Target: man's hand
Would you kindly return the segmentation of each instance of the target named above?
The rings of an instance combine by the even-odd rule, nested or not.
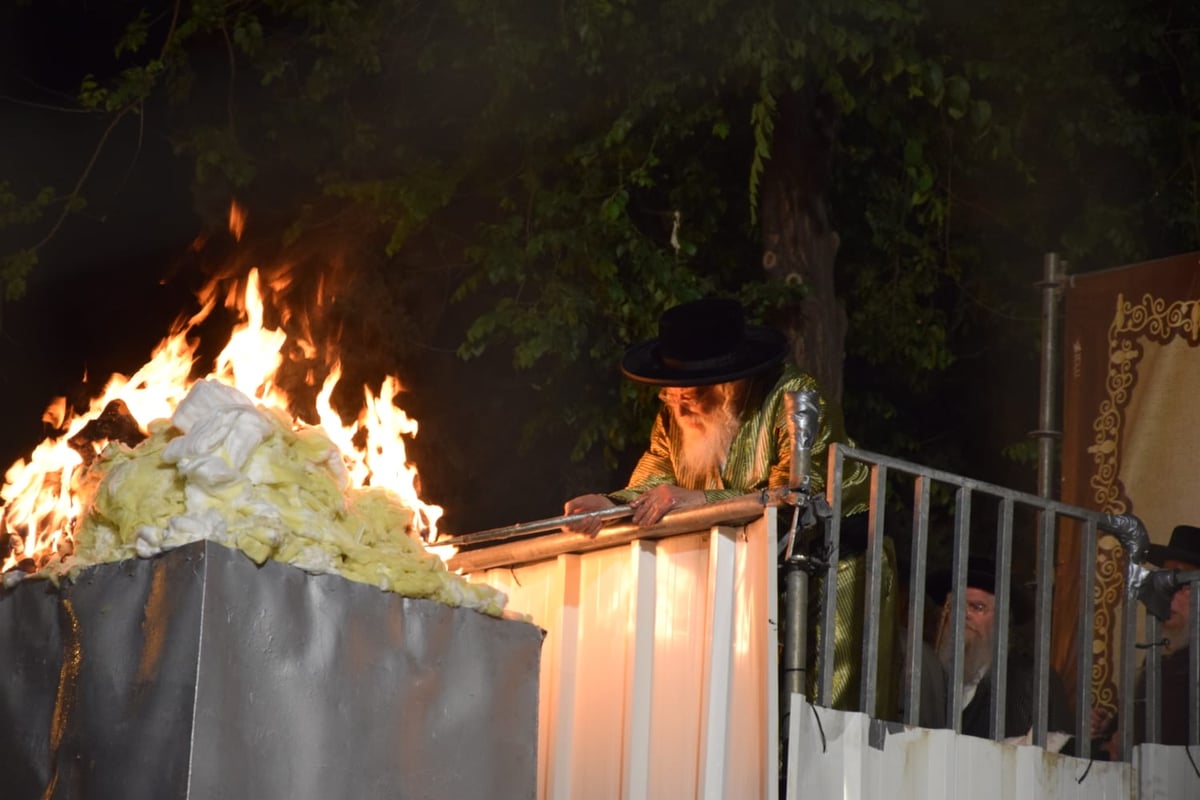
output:
[[[567,501],[564,505],[564,514],[569,515],[592,512],[614,507],[616,504],[603,494],[587,494]],[[583,533],[589,536],[595,536],[602,526],[604,521],[598,518],[591,518],[563,527],[569,531]]]
[[[667,513],[676,509],[700,506],[706,502],[706,496],[702,490],[689,490],[670,484],[663,484],[646,491],[629,503],[634,510],[632,521],[642,527],[654,525]]]

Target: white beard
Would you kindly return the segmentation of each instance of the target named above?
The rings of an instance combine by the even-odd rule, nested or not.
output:
[[[740,421],[728,401],[721,403],[713,412],[702,417],[693,416],[686,422],[679,422],[681,437],[681,446],[676,465],[677,477],[698,478],[702,480],[710,476],[719,476],[724,468],[732,441],[739,428]]]
[[[975,635],[964,629],[963,680],[968,683],[979,680],[990,669],[993,645],[992,630],[980,632]],[[936,647],[939,660],[948,673],[950,667],[951,651],[948,620],[944,617]]]

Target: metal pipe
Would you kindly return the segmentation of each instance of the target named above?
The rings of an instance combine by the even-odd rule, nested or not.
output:
[[[1032,744],[1044,748],[1047,742],[1051,627],[1051,606],[1056,546],[1057,518],[1055,514],[1043,511],[1037,545],[1037,563],[1036,612],[1034,634],[1034,661],[1035,665],[1033,690],[1034,694]]]
[[[807,655],[806,635],[801,635],[801,627],[796,622],[806,620],[808,612],[808,575],[799,565],[792,565],[786,574],[785,595],[785,603],[787,626],[785,637],[783,658],[784,684],[788,697],[783,698],[782,707],[786,710],[790,705],[790,694],[804,694],[806,690],[805,682]]]
[[[787,572],[785,579],[785,608],[783,654],[784,687],[788,695],[806,693],[805,672],[807,665],[808,574],[803,566],[793,561],[797,548],[801,517],[806,509],[797,504],[793,509],[793,516],[786,543]],[[790,498],[798,503],[808,501],[811,484],[812,448],[816,440],[820,421],[819,394],[813,390],[787,392],[784,396],[787,419],[792,441],[789,486],[793,494]],[[784,700],[785,708],[791,700]]]
[[[910,561],[911,571],[908,595],[909,601],[905,675],[909,676],[905,700],[905,723],[914,726],[920,724],[922,654],[925,627],[926,565],[931,495],[931,482],[923,476],[918,476],[914,483],[913,531]]]
[[[789,479],[789,485],[792,490],[808,492],[811,481],[811,467],[812,449],[815,443],[819,427],[819,394],[814,390],[785,392],[785,404],[789,427],[792,436],[791,469]]]
[[[1059,347],[1059,299],[1062,276],[1065,271],[1066,262],[1060,262],[1057,253],[1050,252],[1044,256],[1044,279],[1036,284],[1042,291],[1042,339],[1038,428],[1031,434],[1038,438],[1038,495],[1049,498],[1053,496],[1054,456],[1055,441],[1061,437],[1061,432],[1055,428],[1054,415]]]
[[[782,505],[784,495],[774,491],[763,491],[669,513],[656,525],[641,527],[631,523],[617,524],[604,528],[594,538],[582,533],[562,532],[515,541],[501,542],[491,546],[461,551],[447,561],[447,568],[468,573],[544,560],[563,554],[588,552],[624,544],[639,539],[657,539],[687,533],[707,530],[717,525],[741,525],[760,516],[768,505]]]
[[[634,510],[630,505],[621,505],[594,511],[565,515],[460,535],[441,537],[432,544],[461,546],[504,540],[540,533],[562,529],[574,523],[594,519],[609,521],[624,518],[632,515]]]
[[[1188,700],[1189,708],[1188,713],[1189,725],[1188,742],[1191,747],[1200,746],[1200,688],[1200,653],[1200,584],[1194,584],[1189,599],[1189,621],[1192,632],[1191,646],[1189,648],[1188,685],[1192,687]]]
[[[989,732],[993,739],[999,740],[1005,738],[1007,722],[1008,656],[1012,614],[1012,591],[1011,578],[1014,505],[1010,499],[1006,498],[1000,500],[998,508],[994,605],[997,617],[994,627],[994,637],[992,659],[993,693],[990,711]]]
[[[1149,743],[1161,743],[1161,665],[1160,642],[1160,622],[1154,615],[1149,614],[1145,616],[1146,623],[1145,628],[1147,640],[1146,644],[1147,652],[1144,664],[1145,713],[1144,726],[1144,742]],[[1134,741],[1134,745],[1142,743]]]
[[[871,490],[868,524],[868,538],[865,554],[866,584],[864,602],[862,658],[860,677],[860,710],[873,717],[877,716],[876,702],[879,665],[879,640],[881,632],[880,613],[882,594],[882,573],[884,561],[884,510],[886,506],[887,467],[873,465],[871,469]],[[836,580],[836,568],[830,571],[828,580]]]
[[[1088,520],[1083,523],[1083,529],[1078,568],[1080,572],[1078,597],[1080,605],[1077,630],[1077,664],[1075,705],[1076,709],[1075,732],[1077,745],[1075,756],[1086,759],[1091,757],[1090,715],[1091,709],[1091,678],[1094,658],[1092,644],[1094,638],[1095,604],[1094,594],[1096,578],[1095,564],[1097,540],[1097,526],[1095,520]]]

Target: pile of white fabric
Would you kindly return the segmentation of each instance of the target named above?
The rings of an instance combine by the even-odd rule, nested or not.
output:
[[[332,573],[407,596],[430,599],[499,616],[507,598],[487,585],[470,583],[446,569],[442,561],[406,534],[414,515],[390,491],[350,487],[339,449],[317,428],[294,430],[285,416],[257,407],[248,397],[229,386],[212,380],[197,383],[169,419],[150,423],[150,437],[134,448],[112,443],[91,467],[82,487],[84,508],[71,569],[140,556],[147,558],[166,550],[206,538],[241,550],[258,563],[270,558],[316,573]]]

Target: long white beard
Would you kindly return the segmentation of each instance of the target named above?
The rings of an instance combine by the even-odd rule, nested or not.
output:
[[[728,402],[723,402],[712,412],[702,417],[692,417],[688,422],[680,424],[682,439],[676,467],[680,477],[706,478],[720,475],[725,465],[732,441],[738,430],[740,421]]]
[[[978,679],[990,668],[993,645],[993,638],[991,629],[973,635],[964,629],[964,655],[963,676],[964,682],[970,682]],[[936,649],[939,660],[947,671],[950,669],[951,647],[948,619],[944,619],[939,635]]]

